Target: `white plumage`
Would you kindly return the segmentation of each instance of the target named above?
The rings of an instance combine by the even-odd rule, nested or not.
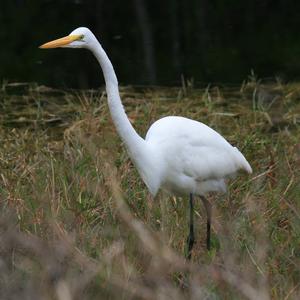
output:
[[[210,248],[210,204],[203,196],[209,191],[224,192],[226,188],[225,179],[233,175],[240,170],[245,170],[248,174],[252,172],[250,165],[238,149],[232,146],[218,133],[204,124],[190,119],[176,116],[165,117],[157,121],[150,127],[145,139],[140,137],[130,123],[123,108],[119,94],[117,78],[112,65],[104,50],[92,32],[88,28],[80,27],[72,32],[69,36],[44,44],[40,48],[54,48],[59,47],[86,48],[92,51],[101,66],[105,80],[109,107],[113,121],[120,136],[127,148],[131,158],[152,195],[156,195],[160,188],[176,195],[190,195],[191,218],[190,223],[190,234],[188,239],[189,259],[194,240],[192,213],[193,209],[193,195],[199,195],[204,203],[208,214],[207,233],[207,247]]]
[[[204,124],[190,119],[174,116],[163,118],[155,122],[150,128],[146,136],[146,143],[152,146],[154,152],[158,153],[158,162],[160,166],[160,187],[177,195],[188,195],[191,193],[195,195],[204,195],[209,191],[224,192],[226,189],[224,179],[234,175],[237,171],[242,169],[250,173],[252,171],[250,165],[237,148],[231,146],[222,136],[212,129]]]

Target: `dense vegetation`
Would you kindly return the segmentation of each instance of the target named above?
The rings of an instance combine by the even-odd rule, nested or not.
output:
[[[231,181],[227,195],[210,195],[209,199],[213,204],[213,248],[208,254],[205,248],[205,213],[200,201],[196,204],[196,245],[191,263],[185,261],[184,256],[187,233],[187,200],[161,195],[154,202],[131,163],[115,131],[108,112],[105,93],[101,90],[77,91],[61,91],[33,85],[2,85],[0,97],[0,187],[1,210],[0,233],[0,299],[7,299],[267,299],[299,299],[300,295],[300,168],[300,89],[299,85],[284,85],[280,83],[264,85],[252,79],[238,88],[225,89],[216,87],[199,90],[188,84],[181,88],[163,89],[141,89],[121,88],[121,94],[131,121],[142,135],[153,121],[165,115],[182,115],[200,120],[216,129],[241,149],[253,167],[254,172],[251,176],[241,175]]]
[[[35,81],[52,86],[67,87],[98,87],[100,81],[98,67],[89,52],[71,50],[43,52],[36,47],[51,39],[66,35],[78,26],[88,26],[96,35],[111,58],[119,76],[120,82],[124,84],[142,84],[179,85],[182,76],[189,79],[193,78],[198,85],[206,82],[240,83],[252,69],[262,77],[278,76],[288,80],[299,79],[300,69],[300,56],[299,21],[300,2],[293,0],[288,1],[278,0],[250,0],[246,1],[226,0],[188,0],[184,1],[174,0],[136,0],[126,1],[116,0],[112,1],[94,0],[85,1],[75,0],[30,0],[1,0],[0,21],[0,35],[2,43],[0,59],[0,79],[19,81]]]

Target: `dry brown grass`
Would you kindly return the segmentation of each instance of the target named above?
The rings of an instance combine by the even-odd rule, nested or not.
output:
[[[1,93],[0,134],[0,194],[1,204],[0,239],[0,299],[7,299],[225,299],[298,299],[300,295],[300,248],[300,146],[299,142],[300,90],[298,85],[263,85],[256,82],[248,82],[239,89],[222,89],[217,87],[201,90],[186,87],[182,89],[140,89],[122,88],[121,93],[130,119],[142,135],[153,121],[165,115],[182,115],[202,121],[216,129],[241,149],[251,163],[255,173],[251,177],[241,176],[231,181],[228,193],[224,196],[209,195],[214,204],[213,233],[213,250],[207,253],[205,249],[205,214],[200,202],[196,206],[196,245],[191,263],[183,259],[187,234],[187,200],[161,195],[156,201],[151,198],[127,156],[110,120],[103,91],[63,92],[35,86],[23,87],[19,95],[15,95],[15,87],[5,85]]]

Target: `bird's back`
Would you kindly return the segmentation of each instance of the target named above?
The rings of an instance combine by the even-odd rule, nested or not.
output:
[[[162,169],[164,169],[162,187],[174,193],[183,194],[187,194],[192,192],[198,194],[204,194],[210,191],[224,191],[225,187],[224,178],[235,174],[238,170],[242,169],[250,173],[252,172],[250,165],[238,149],[232,146],[218,133],[204,124],[187,118],[173,116],[163,118],[155,122],[149,129],[146,136],[146,141],[154,147],[161,157]]]

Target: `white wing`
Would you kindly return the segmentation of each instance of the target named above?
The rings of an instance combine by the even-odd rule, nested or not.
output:
[[[250,165],[238,149],[232,146],[218,133],[209,127],[202,123],[181,117],[165,117],[154,123],[150,128],[146,136],[146,140],[157,147],[155,148],[160,152],[164,159],[165,167],[170,169],[172,175],[177,174],[185,175],[193,178],[198,181],[204,181],[214,179],[220,179],[232,175],[242,168],[251,174],[252,170]]]

